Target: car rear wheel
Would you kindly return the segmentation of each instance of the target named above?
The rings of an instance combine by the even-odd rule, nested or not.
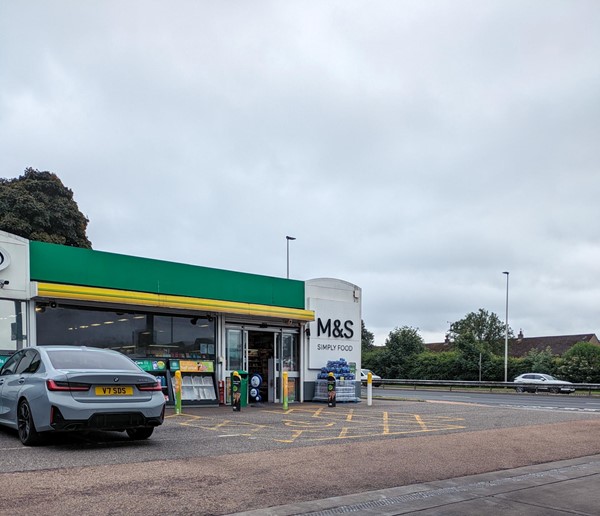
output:
[[[137,428],[127,429],[126,431],[129,437],[134,440],[141,440],[148,439],[152,434],[154,430],[154,427],[146,427],[144,428]]]
[[[35,428],[35,427],[30,407],[27,401],[23,400],[18,404],[17,420],[18,432],[19,438],[24,445],[31,446],[37,444],[41,439],[40,435]]]

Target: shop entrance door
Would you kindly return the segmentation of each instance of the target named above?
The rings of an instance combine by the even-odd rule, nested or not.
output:
[[[259,390],[262,401],[267,402],[280,403],[282,399],[282,386],[280,378],[282,371],[288,371],[288,385],[289,401],[300,401],[298,396],[300,376],[299,351],[299,333],[292,331],[283,331],[279,329],[248,329],[230,327],[226,329],[226,377],[228,378],[232,371],[238,370],[247,371],[249,383],[254,372],[260,376],[262,381]]]
[[[274,391],[273,372],[273,365],[275,362],[274,332],[248,330],[247,334],[248,344],[248,369],[249,387],[251,395],[251,400],[266,402],[274,402],[276,399]],[[251,390],[256,388],[256,392]]]

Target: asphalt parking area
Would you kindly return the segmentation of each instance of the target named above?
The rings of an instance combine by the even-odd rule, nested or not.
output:
[[[461,417],[415,413],[392,410],[381,410],[359,411],[349,405],[332,408],[320,406],[300,405],[285,411],[278,409],[264,409],[246,413],[252,416],[244,417],[244,411],[233,415],[217,414],[197,414],[185,413],[167,416],[170,422],[200,431],[213,433],[220,437],[246,437],[250,439],[261,439],[290,444],[305,441],[330,441],[374,437],[408,435],[454,430],[466,429],[465,419]]]

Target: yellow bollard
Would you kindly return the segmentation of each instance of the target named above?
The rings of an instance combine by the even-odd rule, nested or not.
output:
[[[370,406],[372,405],[372,373],[373,372],[369,371],[367,377],[367,405]]]
[[[288,410],[288,373],[289,372],[285,371],[282,376],[283,376],[283,408],[284,410]]]
[[[182,392],[182,380],[181,371],[177,370],[175,373],[174,381],[175,401],[175,414],[181,414]]]

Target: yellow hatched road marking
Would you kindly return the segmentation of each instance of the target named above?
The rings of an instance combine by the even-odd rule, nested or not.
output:
[[[298,426],[301,427],[308,427],[317,429],[318,428],[326,428],[334,426],[336,422],[324,423],[314,423],[306,421],[285,420],[284,423],[285,426],[294,427]]]
[[[304,431],[302,430],[295,430],[292,434],[291,439],[284,440],[282,439],[273,439],[277,442],[288,443],[293,443],[297,438],[301,436]]]
[[[428,429],[426,425],[423,421],[420,415],[415,414],[414,416],[416,421],[417,421],[420,426],[422,430],[427,431]]]
[[[216,416],[200,416],[188,414],[170,415],[166,418],[180,418],[175,420],[180,425],[218,433],[222,437],[244,436],[248,438],[264,438],[283,443],[292,443],[299,439],[306,441],[325,441],[335,439],[351,439],[375,437],[379,435],[390,436],[408,435],[429,432],[466,429],[462,424],[465,418],[448,416],[424,415],[409,413],[381,411],[365,413],[357,413],[355,409],[339,410],[329,410],[325,407],[313,408],[296,407],[286,411],[276,410],[268,410],[264,412],[280,414],[287,416],[276,422],[268,424],[249,423],[235,419],[222,419]]]

